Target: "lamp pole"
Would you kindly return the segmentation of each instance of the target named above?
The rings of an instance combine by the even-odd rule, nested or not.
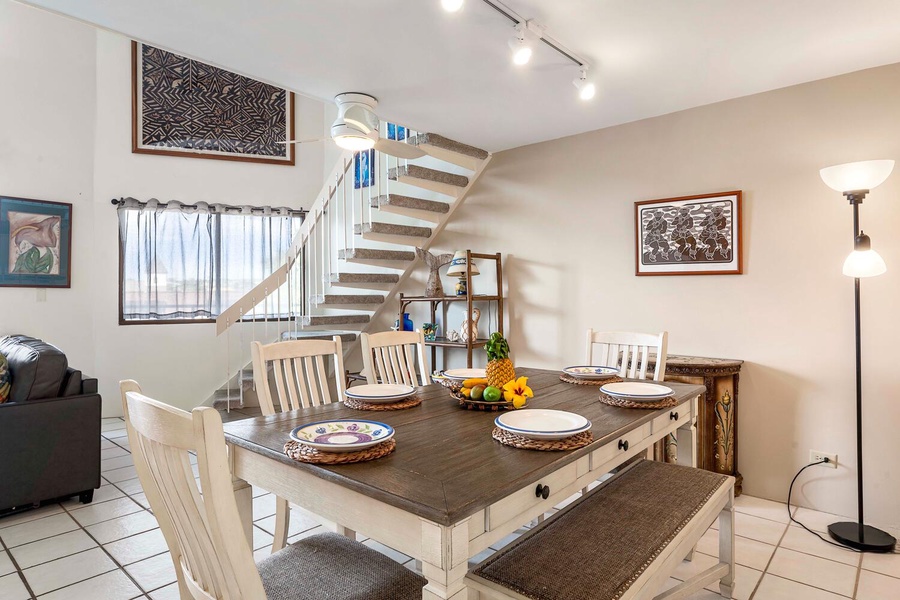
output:
[[[855,350],[856,356],[856,418],[857,452],[858,518],[857,523],[847,522],[834,523],[828,526],[829,535],[838,542],[865,552],[892,552],[896,542],[894,537],[881,530],[864,524],[864,516],[862,416],[862,384],[861,337],[860,277],[855,273],[854,283]],[[869,190],[857,190],[844,193],[853,208],[854,251],[869,250],[871,246],[867,236],[860,231],[859,222],[859,207]]]

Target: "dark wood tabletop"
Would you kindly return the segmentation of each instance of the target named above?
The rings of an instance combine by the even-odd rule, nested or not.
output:
[[[589,446],[568,452],[530,451],[505,446],[492,439],[493,422],[498,413],[462,409],[444,387],[434,384],[420,388],[421,405],[410,409],[394,411],[361,411],[348,408],[339,402],[328,405],[232,422],[225,425],[226,440],[234,445],[306,471],[437,523],[452,525],[532,482],[551,473],[667,411],[615,408],[598,402],[598,387],[567,384],[559,380],[559,371],[517,368],[517,376],[527,376],[536,397],[529,399],[528,407],[571,411],[591,420],[594,440]],[[285,456],[283,447],[293,428],[314,420],[351,418],[375,420],[389,424],[395,429],[396,450],[389,456],[373,461],[345,465],[321,466],[294,461]],[[698,396],[706,390],[703,386],[666,382],[679,402]]]

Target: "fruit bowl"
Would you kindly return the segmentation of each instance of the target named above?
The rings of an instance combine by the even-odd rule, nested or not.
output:
[[[515,410],[512,402],[503,401],[489,402],[481,400],[473,400],[464,396],[460,391],[463,386],[463,381],[446,378],[438,379],[438,378],[433,379],[448,390],[452,397],[456,399],[460,407],[469,410],[496,411],[505,410]]]

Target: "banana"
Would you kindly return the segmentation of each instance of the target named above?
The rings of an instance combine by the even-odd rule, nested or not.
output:
[[[488,380],[485,378],[472,378],[464,381],[462,385],[466,388],[472,388],[478,385],[487,385]]]
[[[469,398],[470,398],[471,392],[471,388],[467,387],[462,387],[460,391],[464,397]]]

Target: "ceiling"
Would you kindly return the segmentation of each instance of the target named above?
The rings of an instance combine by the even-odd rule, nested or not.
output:
[[[31,0],[27,3],[65,14],[138,39],[324,100],[346,91],[363,91],[379,98],[379,116],[493,151],[524,145],[876,66],[900,61],[900,3],[895,0],[546,0],[504,0],[512,10],[545,26],[548,34],[591,63],[598,82],[598,95],[590,102],[580,101],[571,82],[579,70],[548,47],[538,44],[532,63],[523,68],[512,65],[507,41],[513,34],[512,23],[480,0],[467,0],[461,13],[445,14],[436,0],[136,0]]]

